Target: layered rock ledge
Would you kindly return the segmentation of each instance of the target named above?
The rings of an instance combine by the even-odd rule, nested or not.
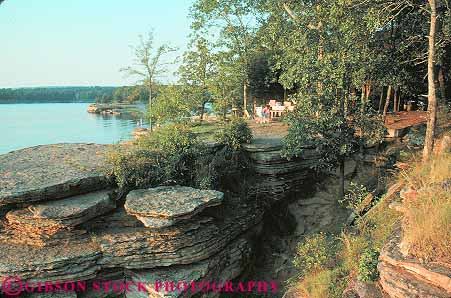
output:
[[[209,207],[220,205],[224,199],[224,194],[220,192],[211,190],[199,190],[189,187],[184,187],[165,186],[148,189],[131,191],[127,196],[125,204],[125,208],[129,214],[136,216],[147,228],[161,228],[170,226],[180,221],[189,219]]]
[[[7,154],[0,155],[0,206],[13,203],[30,203],[36,201],[43,201],[62,198],[107,188],[111,181],[104,175],[104,155],[107,145],[87,144],[56,144],[28,148],[11,152]]]
[[[265,138],[256,140],[250,144],[244,144],[243,146],[249,156],[252,163],[251,168],[256,173],[255,183],[251,183],[249,191],[250,195],[254,195],[261,198],[266,198],[277,201],[286,198],[291,193],[301,190],[306,181],[312,178],[311,168],[317,163],[317,156],[312,148],[306,148],[304,155],[302,157],[289,160],[282,155],[282,138]]]
[[[444,264],[423,264],[411,256],[406,256],[401,253],[400,246],[402,234],[400,227],[392,236],[383,249],[380,256],[378,267],[380,274],[380,282],[384,290],[392,298],[447,298],[451,297],[451,263],[447,266]]]
[[[141,279],[151,282],[157,275],[169,278],[184,278],[199,281],[216,278],[231,279],[238,277],[248,265],[253,245],[253,237],[259,233],[266,204],[246,195],[242,197],[231,194],[226,196],[222,192],[178,186],[160,187],[129,192],[124,202],[117,197],[105,172],[103,162],[106,146],[87,144],[61,144],[35,147],[13,152],[0,156],[1,165],[0,174],[1,181],[0,204],[7,208],[5,215],[0,215],[0,280],[10,276],[18,276],[25,282],[51,281],[55,282],[104,280],[122,282]],[[166,297],[168,293],[140,292],[100,293],[92,291],[66,294],[70,297]],[[169,297],[191,297],[184,293],[169,293]],[[42,293],[26,294],[26,297],[42,297]],[[44,297],[59,297],[60,293]]]

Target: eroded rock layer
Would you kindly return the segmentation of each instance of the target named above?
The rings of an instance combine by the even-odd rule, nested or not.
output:
[[[129,214],[136,216],[147,228],[162,228],[170,226],[185,219],[189,219],[209,207],[220,205],[222,202],[224,194],[220,192],[211,190],[198,190],[190,187],[174,186],[164,186],[148,189],[133,190],[127,196],[125,204],[125,208]]]
[[[18,276],[24,281],[85,281],[89,283],[101,280],[120,284],[129,281],[152,281],[158,276],[164,276],[170,279],[188,279],[202,281],[217,279],[229,280],[238,277],[246,267],[252,250],[253,238],[259,233],[264,213],[275,200],[283,199],[289,192],[294,191],[309,174],[308,170],[314,161],[313,155],[290,161],[282,157],[280,140],[269,146],[258,144],[247,149],[252,162],[251,167],[255,174],[246,181],[240,172],[235,175],[241,181],[236,185],[223,185],[232,189],[226,196],[222,192],[201,190],[185,187],[175,186],[131,191],[125,199],[125,203],[110,195],[110,180],[105,176],[104,159],[105,146],[90,144],[61,144],[35,147],[0,155],[0,257],[0,279],[9,276]],[[172,293],[168,295],[151,291],[129,292],[123,290],[97,291],[91,287],[86,291],[71,294],[64,297],[103,297],[192,297],[187,293]],[[34,293],[28,297],[61,297],[59,293],[50,294]],[[207,293],[201,297],[214,297],[218,293]]]
[[[411,257],[402,255],[399,246],[401,242],[401,229],[399,228],[392,236],[381,252],[378,267],[380,273],[381,283],[384,290],[392,298],[447,298],[451,297],[451,266],[445,266],[437,264],[431,265],[422,264],[417,260]]]
[[[6,214],[6,220],[3,225],[3,233],[0,234],[0,241],[11,243],[24,244],[38,246],[51,246],[71,242],[85,242],[89,240],[86,231],[75,227],[95,217],[116,209],[116,203],[112,196],[111,191],[105,190],[54,201],[44,203],[27,207],[27,208],[11,211]]]
[[[107,145],[87,144],[56,144],[50,145],[38,146],[15,151],[0,156],[0,206],[13,203],[26,203],[58,199],[98,190],[104,189],[109,185],[110,181],[102,170],[105,168],[104,156]]]
[[[239,238],[213,257],[205,260],[188,265],[166,267],[149,270],[126,270],[126,274],[127,280],[136,283],[131,291],[125,293],[127,298],[168,298],[191,297],[204,290],[207,297],[217,297],[220,293],[219,289],[222,283],[232,280],[240,275],[243,269],[243,265],[249,262],[251,255],[251,250],[248,241],[244,238]],[[137,287],[139,282],[144,283],[146,291],[141,290]],[[213,291],[213,282],[216,282],[217,290]],[[209,289],[201,283],[210,283]]]
[[[132,269],[161,267],[182,264],[188,264],[205,259],[219,252],[234,239],[260,222],[263,215],[263,208],[257,204],[242,204],[239,208],[235,208],[240,200],[230,198],[220,206],[214,208],[193,218],[164,229],[132,228],[122,228],[115,226],[94,230],[95,240],[101,248],[103,256],[99,263],[105,267],[120,267]],[[125,213],[121,212],[124,217],[124,221],[130,220]]]
[[[254,197],[276,201],[284,199],[291,194],[301,190],[307,181],[312,180],[313,175],[310,169],[317,163],[317,157],[312,149],[306,148],[305,152],[302,157],[291,159],[290,160],[283,156],[282,147],[282,138],[258,140],[252,143],[243,146],[247,152],[252,163],[251,166],[256,175],[255,182],[249,185],[249,195]]]

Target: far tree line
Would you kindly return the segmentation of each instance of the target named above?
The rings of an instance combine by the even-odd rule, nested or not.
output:
[[[92,86],[94,87],[47,87],[25,88],[8,88],[0,89],[0,103],[22,103],[45,102],[57,103],[58,102],[91,102],[97,98],[99,99],[112,96],[116,88],[114,87]]]

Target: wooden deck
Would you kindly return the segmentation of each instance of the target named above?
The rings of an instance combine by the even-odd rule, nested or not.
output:
[[[423,125],[427,123],[427,111],[411,111],[409,112],[400,112],[388,114],[386,119],[385,124],[387,128],[389,138],[395,138],[404,136],[407,132],[409,128],[414,126]]]

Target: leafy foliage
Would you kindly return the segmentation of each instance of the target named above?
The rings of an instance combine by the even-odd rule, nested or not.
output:
[[[299,102],[295,111],[288,116],[288,121],[290,125],[287,137],[284,140],[284,155],[288,157],[292,156],[301,157],[304,150],[310,148],[315,148],[320,157],[319,162],[315,165],[315,169],[317,170],[334,168],[342,157],[346,156],[353,152],[357,143],[354,137],[354,131],[353,127],[349,125],[346,119],[342,117],[340,111],[332,107],[326,108],[320,111],[317,104],[312,101],[307,100]]]
[[[147,136],[140,138],[137,142],[134,147],[124,146],[119,145],[107,155],[107,160],[112,166],[112,174],[120,187],[128,187],[130,188],[172,183],[185,184],[192,184],[195,179],[195,171],[193,171],[196,158],[202,151],[202,147],[195,136],[186,125],[180,124],[172,124],[164,127]]]
[[[329,237],[323,233],[320,233],[307,236],[304,242],[299,245],[297,249],[296,255],[294,260],[294,264],[297,268],[301,269],[304,275],[307,273],[317,271],[321,269],[330,268],[334,263],[335,255],[337,246],[334,240]]]
[[[369,195],[369,191],[367,189],[364,185],[359,185],[354,182],[351,182],[344,197],[344,199],[340,200],[339,199],[339,203],[343,205],[347,208],[353,210],[358,210],[360,205],[365,198]]]
[[[181,86],[174,85],[170,85],[161,88],[161,91],[159,95],[156,99],[153,108],[150,112],[150,116],[157,122],[155,123],[164,124],[170,122],[178,122],[186,120],[187,118],[191,116],[191,109],[192,107],[188,101],[186,100],[187,96]]]
[[[243,143],[250,143],[253,137],[252,132],[247,123],[243,119],[239,118],[234,118],[231,122],[226,125],[224,129],[218,132],[215,136],[216,141],[226,145],[234,150],[240,150]]]
[[[379,275],[377,268],[379,253],[377,250],[373,249],[366,249],[361,256],[359,262],[359,274],[358,279],[365,282],[374,281],[378,279]]]
[[[214,56],[211,52],[209,44],[205,38],[200,38],[195,40],[192,49],[184,54],[183,63],[179,69],[180,82],[183,86],[184,97],[186,104],[190,105],[192,110],[197,112],[200,116],[201,121],[203,118],[204,108],[206,103],[212,101],[212,98],[210,88],[210,83],[213,72],[214,62]]]

